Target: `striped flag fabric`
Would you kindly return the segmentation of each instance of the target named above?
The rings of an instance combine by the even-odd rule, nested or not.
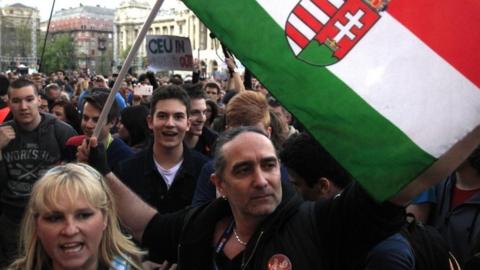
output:
[[[426,174],[441,177],[430,170],[446,165],[458,165],[460,152],[468,152],[476,144],[464,145],[467,139],[476,138],[480,121],[480,31],[476,30],[480,25],[480,1],[474,0],[455,1],[435,0],[404,1],[398,0],[243,0],[231,1],[209,0],[208,5],[198,0],[184,0],[184,2],[269,90],[346,169],[377,199],[382,200],[389,198],[414,179]]]

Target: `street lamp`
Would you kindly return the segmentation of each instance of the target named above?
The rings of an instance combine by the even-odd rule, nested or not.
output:
[[[98,51],[100,51],[101,64],[100,71],[103,75],[105,73],[104,66],[104,52],[106,49],[106,41],[105,37],[99,37],[98,40]]]

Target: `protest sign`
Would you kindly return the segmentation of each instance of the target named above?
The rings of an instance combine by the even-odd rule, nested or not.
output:
[[[146,46],[148,66],[149,69],[154,71],[165,70],[192,70],[193,68],[192,51],[190,41],[188,38],[176,36],[164,35],[150,35],[146,37]]]
[[[134,86],[133,92],[134,90],[134,95],[143,96],[148,96],[152,95],[153,91],[153,86],[151,85],[143,85],[142,84]]]

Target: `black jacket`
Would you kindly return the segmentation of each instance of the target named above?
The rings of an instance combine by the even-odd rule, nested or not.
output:
[[[212,158],[214,154],[214,145],[218,137],[218,133],[211,129],[204,126],[202,130],[202,134],[199,138],[199,140],[195,146],[194,149],[195,150],[210,158]]]
[[[243,269],[268,269],[268,261],[273,255],[282,254],[288,257],[292,265],[292,269],[334,269],[339,270],[356,269],[363,264],[366,253],[378,242],[397,231],[404,223],[403,208],[388,203],[380,204],[374,202],[357,184],[347,188],[342,195],[331,200],[319,202],[303,202],[287,184],[282,184],[283,188],[282,202],[257,230],[248,243],[243,253]],[[193,269],[213,269],[213,237],[215,225],[220,219],[231,214],[228,202],[218,199],[210,204],[169,215],[156,215],[149,223],[144,233],[143,244],[150,249],[150,259],[158,261],[167,260],[178,263],[178,270]]]
[[[208,160],[206,157],[196,151],[190,150],[184,144],[183,151],[183,162],[169,190],[162,176],[157,170],[153,158],[153,146],[150,147],[136,154],[130,158],[120,163],[115,173],[126,185],[146,202],[156,209],[161,213],[167,213],[176,211],[190,205],[195,189],[197,179],[202,167]]]

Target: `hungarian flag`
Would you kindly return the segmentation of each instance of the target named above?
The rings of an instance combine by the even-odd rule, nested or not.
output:
[[[184,2],[209,28],[259,79],[269,90],[348,171],[380,201],[390,197],[417,177],[445,177],[477,143],[474,135],[480,122],[480,30],[480,0],[453,1],[423,0],[414,1],[396,0],[238,0],[234,1],[216,0],[184,0]]]

